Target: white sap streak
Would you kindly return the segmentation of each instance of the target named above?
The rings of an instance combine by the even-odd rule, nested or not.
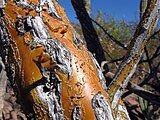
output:
[[[129,115],[125,106],[119,105],[118,106],[118,110],[117,115],[115,120],[130,120],[130,119]],[[126,116],[128,118],[123,118],[120,114],[120,112],[123,112]]]
[[[122,97],[123,92],[127,85],[130,80],[130,79],[134,73],[136,69],[138,63],[140,59],[139,57],[139,60],[137,60],[133,67],[131,71],[124,81],[118,88],[114,95],[112,102],[112,109],[113,109],[118,105],[121,95]]]
[[[108,102],[104,96],[100,93],[100,92],[94,96],[92,100],[92,105],[95,115],[97,119],[98,120],[114,120],[112,113],[112,111],[110,105],[109,106]]]
[[[43,21],[41,17],[37,16],[35,18],[31,19],[32,23],[32,26],[35,31],[35,33],[36,33],[38,38],[41,39],[45,39],[50,38],[50,36]]]
[[[2,8],[5,4],[5,0],[0,0],[0,8]]]

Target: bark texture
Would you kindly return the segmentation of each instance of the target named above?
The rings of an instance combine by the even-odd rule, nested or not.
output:
[[[109,95],[110,95],[110,99],[112,106],[113,109],[116,109],[116,107],[123,93],[123,92],[131,78],[134,72],[141,57],[148,39],[156,24],[158,19],[160,6],[160,1],[158,0],[153,0],[150,4],[149,3],[141,21],[137,27],[136,31],[130,44],[129,49],[124,60],[121,64],[116,74],[113,79],[113,80],[108,89]]]
[[[147,7],[147,5],[149,2],[149,0],[141,0],[140,3],[140,19],[142,19],[144,13]]]
[[[3,1],[3,5],[0,6],[0,48],[2,59],[6,68],[7,75],[9,80],[14,87],[18,98],[22,105],[28,119],[34,119],[47,120],[51,119],[56,120],[70,119],[77,120],[81,119],[84,120],[92,120],[96,119],[101,120],[107,120],[118,119],[116,120],[130,119],[122,101],[118,102],[139,60],[148,36],[152,30],[157,17],[158,17],[159,1],[154,0],[152,4],[148,8],[148,10],[144,16],[143,20],[138,27],[134,37],[131,43],[129,52],[127,53],[125,61],[122,64],[114,78],[114,80],[111,84],[108,90],[109,95],[105,92],[106,87],[104,83],[104,78],[101,70],[96,60],[90,52],[85,47],[82,41],[69,22],[65,14],[64,9],[60,7],[56,0],[9,0]],[[104,59],[104,54],[99,42],[96,45],[89,41],[93,53],[96,53],[96,57],[100,64]],[[86,38],[87,34],[94,39],[93,35],[97,35],[90,31],[87,31]]]
[[[55,0],[41,0],[43,1],[34,0],[18,1],[8,0],[1,8],[0,31],[1,29],[1,52],[3,60],[6,66],[7,73],[11,82],[17,86],[16,90],[25,112],[28,118],[41,119],[46,120],[51,119],[55,120],[68,119],[96,119],[94,111],[94,107],[92,107],[92,100],[97,93],[100,93],[103,97],[103,101],[109,105],[108,99],[105,90],[105,84],[103,84],[103,89],[100,83],[104,83],[104,78],[97,62],[93,56],[84,46],[82,41],[72,27],[65,15],[64,11]],[[110,111],[110,117],[112,115]]]

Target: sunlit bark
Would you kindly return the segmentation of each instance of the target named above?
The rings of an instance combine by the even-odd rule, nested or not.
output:
[[[68,119],[79,120],[81,119],[86,120],[92,120],[96,119],[100,120],[129,119],[128,113],[122,101],[118,102],[122,93],[134,71],[143,51],[144,46],[148,37],[152,30],[158,17],[159,1],[154,0],[151,4],[138,27],[136,32],[131,42],[130,48],[123,63],[121,65],[111,84],[108,89],[108,93],[105,91],[106,87],[104,83],[104,78],[98,63],[102,62],[104,58],[104,54],[99,42],[97,41],[97,46],[93,45],[92,52],[96,54],[97,61],[93,56],[85,47],[82,41],[69,22],[62,7],[58,4],[56,0],[28,0],[21,1],[17,0],[9,0],[7,1],[3,1],[3,5],[0,6],[0,36],[1,55],[6,68],[7,75],[14,87],[18,95],[17,96],[28,118],[29,119],[33,118],[45,120],[53,119],[54,120]],[[92,35],[88,35],[89,40]],[[93,49],[98,46],[97,50]]]
[[[25,111],[29,118],[46,119],[52,119],[56,120],[65,119],[102,119],[113,120],[112,111],[110,108],[104,84],[102,88],[101,84],[104,79],[99,66],[92,54],[85,48],[81,40],[70,24],[65,15],[64,10],[60,7],[56,1],[47,0],[45,1],[32,0],[26,1],[18,1],[8,0],[4,7],[1,10],[1,17],[0,22],[1,34],[2,56],[7,69],[8,75],[10,75],[10,80],[15,82],[17,86],[17,91]]]
[[[156,24],[156,22],[158,18],[160,6],[160,1],[158,0],[153,0],[148,6],[146,11],[145,12],[141,21],[137,27],[137,29],[129,46],[129,49],[124,60],[121,64],[116,74],[113,79],[113,80],[108,89],[109,94],[110,96],[110,100],[112,105],[112,109],[115,109],[118,104],[119,99],[120,99],[122,94],[134,72],[141,57],[144,50],[144,46],[146,45],[147,40],[154,28]]]

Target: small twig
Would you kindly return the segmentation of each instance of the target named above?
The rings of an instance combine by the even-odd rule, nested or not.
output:
[[[124,58],[124,56],[120,57],[122,58],[113,59],[108,63],[112,63],[117,62],[119,61],[122,61]]]
[[[147,49],[145,45],[145,47],[144,50],[146,54],[148,64],[150,68],[150,72],[152,72],[152,62],[149,58],[149,54]]]
[[[126,50],[127,50],[127,46],[126,48],[124,44],[120,42],[115,38],[106,31],[108,30],[105,30],[103,26],[98,23],[98,22],[91,18],[90,18],[95,24],[99,26],[108,37],[114,42]],[[160,46],[159,46],[151,58],[148,57],[150,56],[148,56],[147,60],[142,60],[138,63],[140,64],[140,63],[152,61],[153,59],[159,56],[160,56],[160,53],[158,53],[160,49]],[[110,55],[104,50],[110,58],[112,60],[108,63],[113,63],[118,61],[122,61],[124,58],[124,56],[120,58],[116,59],[114,59],[110,56],[112,55]],[[155,32],[148,38],[148,41],[151,39],[160,32],[160,30],[159,30]],[[145,52],[147,52],[146,55],[148,54],[148,51],[147,51],[145,46]],[[149,63],[150,68],[151,66],[151,64]]]
[[[127,50],[127,46],[126,48],[125,45],[119,41],[107,32],[108,31],[104,29],[98,22],[91,18],[90,18],[95,24],[99,26],[108,37],[114,42],[124,49]]]
[[[127,46],[126,48],[124,44],[120,42],[115,38],[107,32],[107,29],[106,31],[102,25],[101,25],[96,21],[92,18],[90,18],[95,24],[99,26],[108,37],[114,42],[126,50],[127,50]],[[138,63],[148,62],[148,60],[150,60],[150,61],[159,56],[160,54],[160,52],[158,55],[159,49],[160,51],[160,46],[159,46],[156,51],[150,59],[145,60],[142,60]],[[159,30],[155,32],[148,38],[148,41],[153,38],[153,37],[159,33],[160,33],[160,30]],[[113,62],[111,63],[118,61],[119,61],[119,59],[117,59],[113,60],[113,59],[109,62]],[[121,58],[120,59],[120,61],[124,59],[124,57],[123,57]],[[145,51],[146,53],[146,50]]]
[[[160,49],[160,47],[159,45],[155,52],[152,56],[151,58],[145,60],[141,60],[140,63],[147,62],[148,62],[149,59],[151,61],[159,56],[160,56],[160,53],[158,53]]]
[[[159,33],[160,33],[160,28],[159,30],[153,33],[148,39],[148,41],[153,38],[153,37]]]
[[[151,80],[151,78],[154,78],[156,70],[154,69],[158,69],[158,67],[160,63],[159,63],[156,68],[152,69],[153,72],[148,73],[144,79],[140,84],[137,85],[141,87],[143,86]],[[131,94],[132,92],[133,91],[129,91],[125,93],[122,95],[122,99],[123,98]]]
[[[144,89],[143,88],[133,84],[129,83],[127,87],[129,90],[141,97],[149,101],[149,102],[153,102],[152,103],[157,105],[160,106],[160,96],[158,96],[156,95],[151,92]]]
[[[108,56],[111,60],[112,62],[113,59],[111,55],[104,49],[103,48],[104,51]]]

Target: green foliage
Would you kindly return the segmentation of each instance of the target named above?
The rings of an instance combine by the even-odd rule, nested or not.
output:
[[[131,37],[134,32],[131,31],[133,31],[133,27],[132,27],[131,23],[128,23],[124,20],[116,21],[114,18],[114,17],[107,15],[107,13],[106,12],[103,16],[101,11],[98,11],[98,15],[95,17],[93,18],[102,26],[106,29],[108,33],[109,33],[113,36],[119,41],[124,44],[128,45],[129,42]],[[105,52],[105,54],[107,61],[111,61],[111,57],[115,59],[118,58],[122,57],[125,54],[126,50],[125,50],[111,40],[98,25],[94,24],[94,26],[100,39],[101,44]],[[77,31],[81,36],[82,34],[82,32],[79,24],[74,24],[74,26]],[[111,71],[114,72],[116,71],[115,66],[112,66],[111,64]]]
[[[119,41],[127,46],[130,41],[131,35],[132,37],[133,32],[132,32],[133,30],[130,23],[127,23],[127,22],[123,20],[117,21],[113,17],[106,14],[106,16],[102,15],[102,14],[99,10],[97,17],[95,17],[95,19],[107,32]],[[105,53],[107,61],[111,61],[113,59],[111,58],[116,59],[122,57],[126,52],[126,50],[125,50],[111,40],[111,38],[107,36],[104,32],[98,25],[94,24],[97,31],[99,37],[101,41],[101,45],[103,46]],[[111,72],[115,72],[116,70],[115,64],[111,65],[111,64],[109,65]],[[102,17],[103,16],[105,17]]]
[[[102,18],[102,14],[99,10],[98,14],[99,15],[95,18],[97,22],[101,24],[101,26],[102,26],[113,36],[118,40],[122,42],[126,42],[130,40],[128,39],[130,39],[132,34],[131,35],[132,31],[131,33],[132,30],[132,27],[130,27],[130,24],[123,20],[117,21],[113,18],[115,17],[107,16],[106,17],[108,18]],[[99,31],[97,31],[100,37],[102,37],[103,34],[101,28],[100,30],[98,26],[95,26],[95,28]]]
[[[148,101],[140,97],[139,96],[139,100],[140,106],[142,110],[142,111],[146,111],[148,107]]]
[[[142,112],[147,113],[149,104],[147,103],[149,102],[141,97],[138,97],[138,101],[140,105],[140,107],[142,111]],[[147,87],[146,85],[145,88]]]
[[[98,11],[98,13],[96,17],[93,17],[93,19],[97,21],[107,32],[115,38],[126,46],[128,46],[136,28],[137,24],[136,22],[127,22],[124,20],[115,21],[114,17],[108,15],[107,13],[103,14],[102,13],[101,11]],[[127,50],[125,50],[111,40],[111,38],[107,36],[104,32],[98,25],[94,24],[94,26],[96,30],[100,40],[102,46],[105,52],[105,55],[108,62],[114,59],[120,58],[125,55],[126,51]],[[159,36],[160,34],[157,34],[153,39],[148,42],[147,47],[147,48],[149,52],[149,57],[153,57],[152,56],[156,50],[158,45],[160,44]],[[79,24],[74,24],[73,22],[73,25],[78,33],[80,34],[83,39],[83,34],[81,30],[81,28]],[[116,72],[116,68],[115,64],[109,64],[110,70],[110,71],[115,73]],[[146,63],[142,66],[145,66],[145,68],[148,72],[149,67],[147,63]],[[157,59],[155,59],[153,64],[157,64],[159,60]],[[146,58],[144,53],[143,59],[147,59]],[[119,61],[118,64],[120,63]]]

